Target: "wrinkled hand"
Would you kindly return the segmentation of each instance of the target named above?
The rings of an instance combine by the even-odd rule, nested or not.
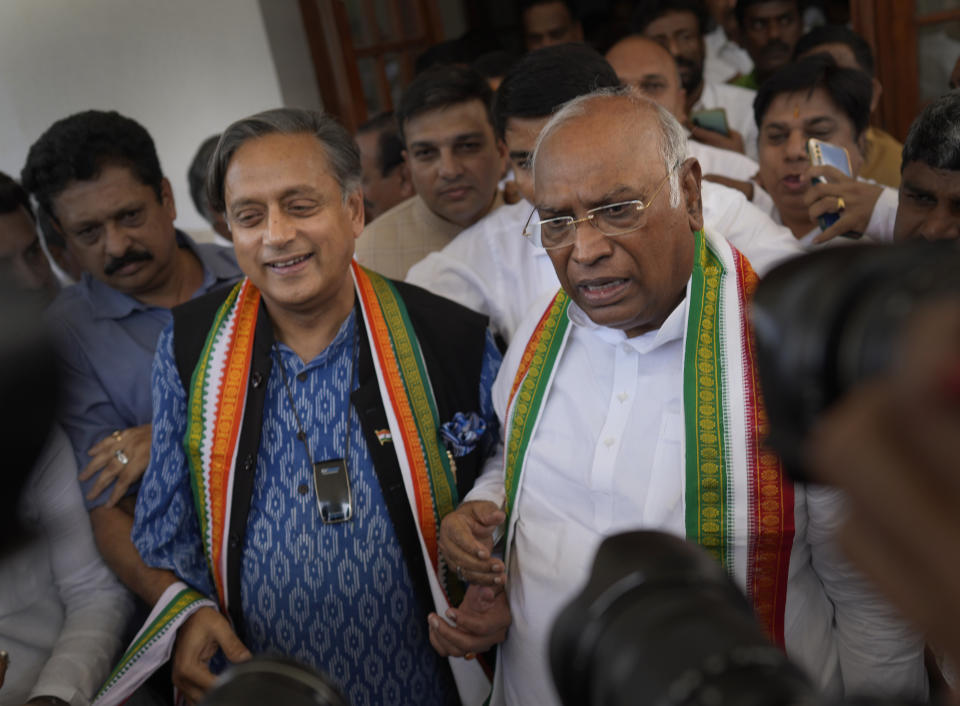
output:
[[[442,656],[471,657],[484,652],[505,639],[511,620],[506,593],[502,588],[494,588],[473,584],[468,587],[464,599],[458,608],[448,610],[445,615],[453,624],[448,623],[435,613],[428,615],[429,637],[432,646]]]
[[[954,660],[960,659],[960,563],[951,560],[960,542],[960,410],[960,301],[932,304],[914,314],[902,339],[903,345],[888,376],[859,385],[824,416],[815,429],[809,445],[811,474],[819,480],[835,484],[846,491],[849,514],[840,535],[841,544],[855,563],[862,568],[908,617],[930,634],[933,643],[946,650]]]
[[[439,548],[451,570],[458,570],[462,578],[469,582],[489,586],[506,584],[505,567],[502,561],[491,557],[494,530],[505,520],[505,514],[495,503],[487,501],[464,502],[458,509],[448,514],[442,521],[439,540]]]
[[[745,152],[744,140],[740,133],[731,129],[726,137],[721,133],[698,126],[691,122],[687,126],[691,134],[691,138],[699,142],[718,148],[741,153]]]
[[[195,612],[179,629],[174,649],[172,675],[173,683],[191,703],[195,703],[201,700],[205,693],[217,679],[210,671],[208,665],[219,647],[231,663],[245,662],[253,656],[235,634],[226,618],[216,610],[208,606],[204,606]]]
[[[863,234],[866,230],[877,202],[883,190],[882,186],[858,181],[830,165],[810,166],[801,177],[808,182],[816,177],[824,177],[829,181],[811,185],[804,194],[804,203],[808,206],[811,222],[816,223],[818,217],[826,213],[839,213],[840,217],[833,225],[816,236],[813,242],[818,244],[847,233]],[[841,197],[844,203],[844,209],[838,208]]]
[[[114,482],[114,486],[105,507],[113,507],[123,498],[130,486],[141,478],[149,463],[152,432],[150,423],[139,426],[120,430],[118,441],[114,433],[106,437],[89,449],[88,454],[92,459],[79,475],[81,482],[91,478],[99,472],[96,482],[86,496],[86,500],[93,500]],[[128,464],[123,464],[116,456],[116,451],[122,451],[128,459]]]

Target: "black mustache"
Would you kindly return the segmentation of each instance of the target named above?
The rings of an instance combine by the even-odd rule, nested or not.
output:
[[[149,252],[142,250],[129,250],[120,257],[112,259],[104,266],[104,275],[110,276],[126,265],[133,263],[152,260],[153,256]]]
[[[761,53],[764,57],[774,53],[783,53],[790,54],[792,50],[790,46],[781,40],[772,40],[761,49]]]

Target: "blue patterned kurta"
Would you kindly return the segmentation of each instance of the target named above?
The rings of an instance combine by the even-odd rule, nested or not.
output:
[[[447,704],[455,687],[430,646],[415,593],[366,445],[358,416],[348,402],[354,363],[356,314],[352,313],[328,348],[306,365],[283,343],[275,348],[265,399],[261,440],[243,557],[241,597],[248,647],[255,653],[280,653],[328,672],[353,704]],[[214,589],[203,554],[182,442],[186,429],[186,396],[174,362],[171,326],[160,337],[153,372],[154,433],[151,462],[139,493],[133,541],[148,565],[171,569],[187,583],[212,596]],[[353,519],[344,523],[324,525],[319,516],[311,471],[303,443],[297,439],[297,425],[278,365],[278,352],[315,461],[344,457],[348,424],[344,410],[350,409],[348,469],[353,497]],[[481,381],[481,412],[492,419],[489,391],[501,358],[488,338]],[[361,335],[357,345],[367,345]]]

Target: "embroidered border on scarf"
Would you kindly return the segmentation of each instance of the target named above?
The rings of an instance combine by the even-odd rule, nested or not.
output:
[[[570,302],[569,296],[561,289],[555,296],[537,325],[525,349],[511,389],[507,410],[513,409],[504,453],[505,462],[506,512],[508,525],[519,487],[520,476],[527,449],[532,437],[557,359],[562,348],[569,323],[567,312]]]
[[[448,457],[441,451],[438,412],[423,360],[405,305],[391,282],[380,275],[359,265],[354,260],[353,265],[359,293],[373,331],[371,340],[385,378],[392,406],[396,413],[413,477],[419,525],[434,569],[441,576],[437,545],[437,533],[440,520],[456,507],[459,500],[455,481]]]
[[[768,431],[768,419],[760,391],[755,361],[755,341],[745,305],[742,310],[744,378],[748,433],[747,446],[748,476],[751,502],[747,576],[747,590],[752,599],[758,618],[772,640],[781,647],[785,645],[784,619],[790,556],[795,530],[793,485],[786,477],[778,456],[763,445]],[[746,258],[733,248],[740,300],[749,303],[759,280]]]
[[[159,613],[151,616],[135,637],[97,693],[93,701],[96,705],[117,703],[127,698],[127,694],[148,678],[152,670],[139,674],[143,669],[140,662],[147,652],[169,637],[190,614],[203,605],[214,605],[204,595],[180,582],[167,589],[164,596],[174,593],[167,601],[159,600],[155,609]]]
[[[235,463],[236,448],[245,406],[254,335],[260,300],[259,291],[245,278],[233,288],[217,313],[191,380],[184,445],[191,474],[191,482],[207,562],[216,587],[221,610],[226,614],[228,603],[224,568],[226,526],[229,519],[231,476]]]
[[[689,538],[702,546],[727,568],[728,535],[731,527],[725,416],[724,373],[721,354],[723,343],[721,336],[722,322],[720,299],[721,280],[725,275],[722,260],[706,246],[702,230],[696,234],[694,269],[691,281],[684,369],[684,406],[687,416],[694,412],[693,423],[686,419],[686,531]]]

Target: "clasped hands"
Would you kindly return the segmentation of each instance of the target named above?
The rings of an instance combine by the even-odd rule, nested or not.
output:
[[[492,556],[494,530],[505,520],[505,515],[496,504],[488,501],[470,501],[463,504],[443,519],[440,532],[439,547],[449,569],[469,583],[464,599],[460,605],[447,611],[445,620],[434,612],[428,616],[430,642],[440,655],[471,658],[504,640],[511,621],[505,590],[506,575],[504,562]]]

